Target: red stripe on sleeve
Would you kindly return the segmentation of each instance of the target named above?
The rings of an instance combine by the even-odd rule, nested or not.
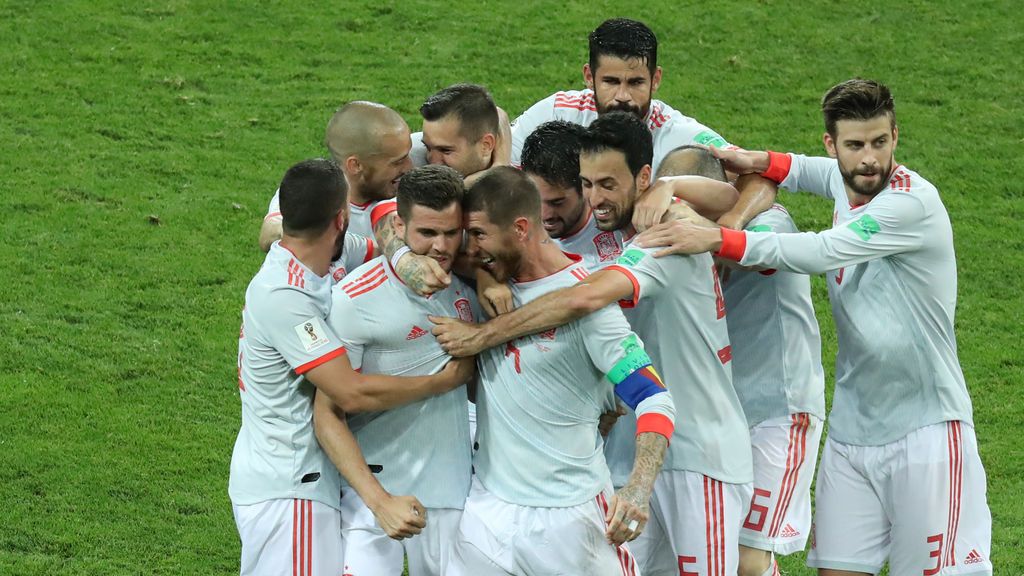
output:
[[[375,245],[372,239],[366,237],[367,245],[367,249],[365,257],[363,263],[369,262],[374,257]]]
[[[371,227],[375,228],[380,219],[389,214],[397,210],[397,202],[392,200],[388,200],[377,204],[372,210],[370,217]]]
[[[769,160],[769,167],[766,171],[759,174],[764,177],[779,183],[785,180],[791,170],[792,162],[792,157],[788,154],[774,152],[768,150]]]
[[[346,353],[346,349],[344,347],[340,347],[316,359],[306,363],[300,366],[295,369],[296,374],[302,375],[310,370]]]
[[[745,231],[725,228],[721,228],[722,239],[722,243],[720,248],[716,255],[739,262],[745,254],[747,240]]]
[[[631,282],[633,286],[633,292],[631,300],[620,300],[619,303],[620,307],[625,308],[634,308],[640,299],[640,285],[634,274],[630,270],[618,265],[610,265],[603,269],[606,270],[615,270],[625,275]]]
[[[674,424],[668,417],[663,414],[657,413],[647,413],[640,416],[637,421],[637,435],[649,432],[659,434],[663,436],[670,441],[674,428]]]

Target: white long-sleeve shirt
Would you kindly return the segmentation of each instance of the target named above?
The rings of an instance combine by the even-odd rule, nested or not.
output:
[[[917,428],[949,420],[972,422],[972,406],[958,359],[954,328],[957,276],[950,220],[936,188],[916,173],[898,165],[890,177],[889,185],[865,205],[850,206],[836,160],[790,155],[791,164],[780,184],[788,190],[805,190],[835,200],[833,229],[817,233],[786,234],[724,231],[721,254],[745,265],[757,265],[809,274],[826,273],[837,333],[836,388],[830,420],[830,435],[838,441],[858,445],[881,445],[898,440]]]

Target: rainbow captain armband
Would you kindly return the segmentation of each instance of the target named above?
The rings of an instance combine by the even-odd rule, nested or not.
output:
[[[652,365],[649,356],[640,344],[635,334],[632,334],[620,344],[624,348],[625,354],[613,367],[606,376],[614,385],[616,394],[637,413],[637,433],[654,432],[670,438],[674,429],[674,403],[660,376]]]

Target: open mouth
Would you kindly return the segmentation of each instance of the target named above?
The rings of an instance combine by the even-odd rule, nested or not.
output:
[[[610,218],[611,214],[611,210],[606,208],[597,208],[593,209],[594,216],[599,220],[606,220]]]

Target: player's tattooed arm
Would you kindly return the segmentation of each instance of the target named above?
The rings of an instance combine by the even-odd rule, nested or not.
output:
[[[395,271],[404,282],[417,293],[424,295],[428,295],[443,289],[450,283],[450,277],[440,266],[436,261],[431,258],[407,252],[400,257],[395,265]],[[374,234],[383,255],[393,262],[393,256],[406,246],[403,239],[396,231],[394,222],[397,217],[397,212],[391,212],[378,220],[374,227]]]
[[[633,285],[630,279],[623,274],[612,270],[603,270],[593,274],[574,286],[550,292],[509,313],[503,314],[483,324],[472,324],[448,317],[428,317],[435,325],[432,332],[443,349],[452,356],[459,357],[476,355],[481,351],[507,342],[514,339],[560,326],[582,317],[621,299],[632,298]]]
[[[649,518],[649,503],[655,479],[662,467],[669,440],[664,435],[653,432],[645,432],[638,435],[636,439],[637,447],[633,470],[627,484],[613,496],[606,518],[608,526],[606,533],[609,542],[616,545],[635,539],[643,530]]]
[[[426,521],[426,508],[413,496],[393,496],[384,489],[372,472],[353,434],[347,425],[346,414],[323,393],[316,393],[314,401],[314,431],[319,443],[339,471],[373,513],[379,525],[389,537],[400,540],[421,533]]]

